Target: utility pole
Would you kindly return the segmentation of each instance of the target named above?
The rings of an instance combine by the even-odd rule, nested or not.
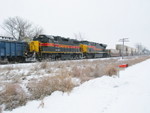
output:
[[[124,58],[124,44],[125,42],[129,42],[128,38],[123,38],[119,40],[119,42],[123,42],[123,45],[121,46],[123,46],[121,51],[122,59]]]

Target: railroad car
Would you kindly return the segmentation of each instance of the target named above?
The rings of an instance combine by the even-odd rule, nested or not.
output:
[[[117,57],[121,56],[120,51],[115,49],[107,49],[107,51],[108,55],[106,56],[111,57]]]
[[[22,42],[10,40],[6,40],[11,38],[9,37],[2,37],[1,35],[0,44],[0,59],[1,63],[3,61],[25,61],[25,55],[27,46],[28,46],[26,42]]]
[[[120,54],[121,55],[128,56],[132,56],[137,54],[137,49],[124,45],[124,48],[123,45],[117,44],[116,46],[116,50],[119,50]]]

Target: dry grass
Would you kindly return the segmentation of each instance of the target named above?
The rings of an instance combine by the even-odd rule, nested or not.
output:
[[[82,76],[83,76],[84,72],[82,68],[77,66],[74,66],[72,69],[70,75],[71,73],[71,76],[79,78]]]
[[[49,63],[47,62],[41,62],[39,66],[40,69],[46,69],[50,67]]]
[[[101,63],[100,64],[98,63],[94,64],[92,61],[90,64],[88,63],[89,65],[82,67],[78,66],[74,66],[71,70],[69,74],[71,75],[69,76],[75,77],[80,79],[82,83],[83,82],[97,77],[100,77],[104,75],[112,76],[113,75],[117,75],[118,71],[117,66],[115,65],[109,64],[108,62],[107,66],[105,63],[105,65]]]
[[[148,59],[150,58],[148,57],[144,56],[146,57],[142,57],[138,58],[125,61],[129,66],[131,66],[135,64],[139,63]]]
[[[56,75],[58,76],[46,77],[40,78],[40,80],[36,80],[29,82],[27,88],[28,86],[29,91],[31,94],[31,99],[41,99],[46,96],[49,95],[55,91],[70,92],[75,85],[73,83],[71,77],[69,77],[66,75]]]
[[[5,104],[5,110],[11,110],[17,107],[18,106],[20,106],[26,104],[27,100],[27,97],[25,93],[22,88],[21,88],[19,84],[7,84],[5,88],[5,90],[0,93],[0,105]]]
[[[116,75],[118,74],[118,70],[119,71],[115,65],[109,65],[105,67],[105,75],[111,76]]]
[[[80,67],[76,66],[73,67],[72,70],[71,76],[80,78],[81,79],[88,78],[86,77],[91,77],[91,79],[97,77],[99,77],[105,75],[111,76],[113,75],[117,75],[119,70],[118,66],[121,64],[129,64],[127,65],[131,66],[138,63],[143,61],[149,58],[150,57],[137,57],[139,58],[134,59],[136,58],[131,59],[123,60],[118,61],[117,59],[101,60],[99,60],[89,61],[85,60],[80,63]]]
[[[13,67],[14,66],[6,66],[2,68],[0,68],[1,73],[2,72],[9,72],[17,68]]]
[[[0,113],[2,113],[3,109],[1,105],[0,108]]]
[[[70,92],[76,85],[72,80],[72,78],[78,78],[81,82],[82,83],[89,80],[94,78],[99,77],[106,75],[110,76],[117,75],[118,71],[118,65],[127,63],[130,66],[143,61],[149,58],[150,58],[150,57],[140,57],[136,58],[123,60],[112,59],[108,60],[92,60],[94,61],[86,60],[80,61],[74,62],[76,61],[64,62],[59,62],[51,63],[47,62],[37,63],[33,64],[32,67],[28,73],[24,74],[25,73],[16,74],[14,70],[16,70],[19,72],[20,68],[11,66],[6,66],[2,68],[0,68],[0,70],[2,74],[0,74],[0,80],[10,80],[12,84],[5,83],[1,82],[0,85],[5,87],[3,91],[0,92],[0,105],[4,104],[7,107],[4,109],[11,110],[16,107],[19,106],[24,105],[28,100],[39,99],[43,99],[45,96],[50,95],[55,91]],[[29,98],[20,86],[20,85],[23,80],[26,80],[28,92],[31,94]],[[28,82],[27,77],[31,75],[34,75],[38,78],[30,78]],[[51,76],[45,76],[44,78],[43,74],[46,74]],[[39,76],[43,76],[41,77],[39,79]],[[50,75],[55,75],[53,76]]]
[[[38,62],[34,64],[33,63],[32,68],[31,66],[29,73],[28,71],[28,76],[30,73],[30,75],[34,74],[38,75],[42,75],[46,73],[50,73],[53,71],[51,70],[52,66],[47,62]]]

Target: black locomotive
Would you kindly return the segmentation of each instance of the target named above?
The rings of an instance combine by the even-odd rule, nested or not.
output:
[[[40,60],[45,59],[49,59],[47,58],[54,59],[63,59],[61,60],[68,59],[74,59],[89,58],[93,58],[106,57],[107,55],[106,46],[108,45],[96,43],[95,42],[83,41],[79,41],[75,39],[71,39],[58,36],[46,35],[39,35],[38,37],[34,37],[33,42],[32,40],[29,44],[29,48],[30,54],[31,54],[35,55],[36,59]]]

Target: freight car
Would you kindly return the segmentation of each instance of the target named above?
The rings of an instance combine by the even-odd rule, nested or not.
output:
[[[106,50],[107,52],[107,57],[117,57],[121,56],[120,51],[115,49],[108,49]]]
[[[28,46],[26,42],[21,42],[13,40],[14,39],[10,37],[6,37],[0,36],[0,62],[7,61],[18,61],[20,62],[25,61],[25,54],[27,46]]]
[[[138,51],[137,49],[124,45],[124,48],[123,45],[117,44],[116,46],[116,50],[118,50],[120,54],[121,55],[126,56],[130,56],[137,55]]]

